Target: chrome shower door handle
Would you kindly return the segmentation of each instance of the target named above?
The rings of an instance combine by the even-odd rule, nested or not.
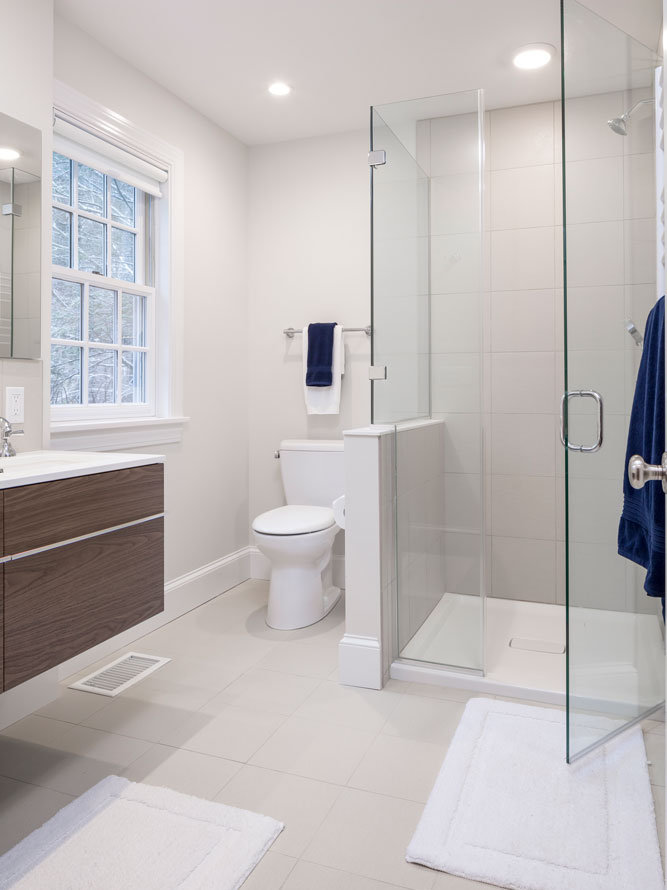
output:
[[[568,391],[562,395],[560,410],[560,435],[561,443],[570,450],[582,453],[593,453],[598,451],[602,447],[603,441],[603,401],[602,397],[598,392],[591,390]],[[596,441],[591,445],[581,445],[575,444],[566,439],[564,425],[564,412],[565,402],[573,397],[586,398],[591,398],[596,402],[597,408],[597,430]]]

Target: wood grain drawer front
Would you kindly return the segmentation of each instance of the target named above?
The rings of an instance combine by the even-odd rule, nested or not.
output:
[[[4,597],[0,597],[0,691],[4,690]],[[4,565],[0,564],[0,584],[3,584],[4,569]]]
[[[4,690],[8,689],[47,670],[162,611],[164,607],[163,519],[155,519],[126,528],[5,563],[4,586]]]
[[[9,555],[46,546],[150,516],[162,513],[164,508],[163,493],[163,464],[142,466],[18,487],[4,490],[4,554]]]
[[[0,490],[0,557],[4,556],[4,534],[3,530],[4,524],[4,490]]]

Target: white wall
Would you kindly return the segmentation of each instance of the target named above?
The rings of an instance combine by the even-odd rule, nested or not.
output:
[[[190,419],[181,444],[153,449],[166,453],[166,580],[172,580],[248,545],[248,387],[246,267],[247,149],[241,143],[67,22],[55,18],[55,77],[182,150],[185,157],[185,318],[184,341],[184,412]]]
[[[249,251],[250,517],[284,503],[278,462],[272,457],[282,438],[340,438],[343,430],[370,422],[369,339],[364,333],[345,334],[346,370],[342,386],[341,413],[337,416],[306,416],[302,379],[302,335],[290,340],[281,333],[286,326],[299,328],[311,321],[335,321],[352,327],[370,324],[369,199],[368,134],[364,131],[251,148],[250,153],[249,186]]]

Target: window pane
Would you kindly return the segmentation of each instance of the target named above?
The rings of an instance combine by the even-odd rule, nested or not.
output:
[[[145,390],[145,360],[146,354],[142,352],[122,352],[122,403],[142,403],[146,401]]]
[[[112,226],[112,266],[111,275],[115,278],[128,281],[135,281],[135,234]]]
[[[81,394],[82,368],[82,348],[74,346],[51,345],[51,404],[57,405],[72,404],[81,404],[82,400]]]
[[[114,221],[123,223],[130,226],[135,226],[135,188],[123,182],[112,178],[110,187],[111,207],[111,216]]]
[[[71,224],[72,214],[63,210],[52,209],[52,262],[56,265],[67,267],[71,267]]]
[[[82,336],[82,284],[58,279],[52,279],[51,325],[51,336],[56,339],[80,340]]]
[[[106,225],[102,223],[79,216],[78,243],[78,269],[85,271],[106,274]]]
[[[53,152],[53,185],[52,189],[53,201],[71,205],[72,201],[71,196],[71,169],[72,165],[70,159],[58,153]]]
[[[138,295],[123,293],[122,316],[122,345],[145,346],[145,326],[146,298]]]
[[[115,350],[92,348],[89,351],[88,384],[88,400],[90,404],[113,403],[116,399],[116,386],[117,354]]]
[[[78,164],[78,205],[80,210],[99,215],[105,215],[105,176],[101,173],[83,164]]]
[[[89,340],[110,343],[115,343],[117,339],[117,295],[116,291],[90,286],[89,291]]]

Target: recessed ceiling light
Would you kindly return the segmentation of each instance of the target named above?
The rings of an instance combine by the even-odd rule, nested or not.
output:
[[[271,94],[275,96],[284,96],[288,95],[291,91],[291,87],[287,84],[283,82],[275,82],[270,85],[268,89]]]
[[[0,147],[0,160],[7,161],[16,160],[21,156],[19,151],[9,147]]]
[[[513,58],[513,62],[516,67],[525,70],[531,70],[543,67],[550,62],[555,52],[555,48],[549,44],[537,43],[524,46],[517,50]]]

